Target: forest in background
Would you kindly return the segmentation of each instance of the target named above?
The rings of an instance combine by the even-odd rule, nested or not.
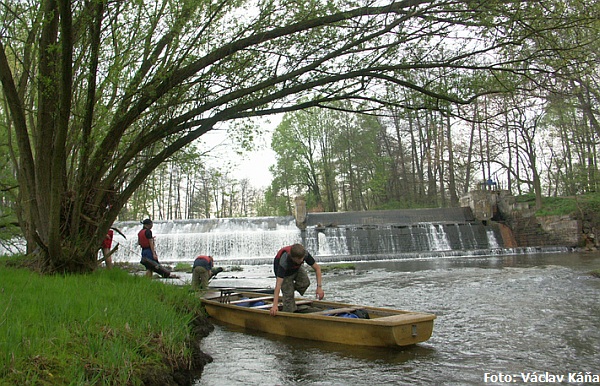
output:
[[[596,76],[582,77],[563,84],[564,88],[513,95],[487,96],[455,111],[451,109],[403,110],[391,106],[356,114],[357,109],[370,110],[365,107],[338,105],[328,109],[316,108],[285,114],[273,135],[271,147],[275,152],[277,163],[270,168],[274,178],[270,186],[264,190],[253,187],[250,180],[231,178],[227,168],[204,168],[199,155],[179,158],[161,166],[147,184],[134,194],[130,212],[122,216],[133,221],[142,213],[156,213],[156,218],[169,219],[292,215],[295,196],[305,195],[310,210],[327,212],[457,206],[460,197],[472,189],[488,189],[487,180],[493,181],[493,188],[507,190],[518,196],[532,196],[539,210],[545,197],[575,196],[598,191],[600,180],[597,155],[600,142],[598,76],[598,70]]]

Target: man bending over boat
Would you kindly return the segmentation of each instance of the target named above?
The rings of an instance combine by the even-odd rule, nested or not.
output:
[[[223,268],[219,267],[215,268],[214,265],[214,261],[212,256],[200,255],[195,258],[193,265],[192,282],[192,288],[195,290],[203,290],[208,288],[208,283],[210,278],[223,271]]]
[[[303,267],[304,261],[315,270],[317,282],[316,295],[319,300],[323,299],[325,295],[322,286],[322,276],[320,267],[310,253],[306,251],[303,245],[299,244],[295,244],[280,249],[274,259],[274,271],[276,278],[276,285],[274,291],[273,305],[269,312],[273,316],[277,315],[280,290],[283,296],[283,311],[288,312],[296,312],[296,305],[294,299],[294,292],[298,291],[302,296],[310,285],[310,281],[306,271]]]

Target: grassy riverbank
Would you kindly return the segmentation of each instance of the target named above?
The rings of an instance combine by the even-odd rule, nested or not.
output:
[[[142,277],[137,277],[119,269],[101,270],[89,275],[43,276],[26,269],[8,268],[0,265],[0,384],[32,384],[43,385],[66,384],[89,384],[170,385],[191,383],[210,359],[200,352],[197,340],[207,333],[200,304],[188,288],[169,285]],[[206,331],[199,330],[202,325]]]

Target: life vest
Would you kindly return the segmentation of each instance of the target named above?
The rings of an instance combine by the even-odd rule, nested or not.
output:
[[[288,269],[296,270],[304,264],[303,260],[302,264],[298,264],[292,260],[291,255],[291,251],[292,247],[291,245],[282,248],[278,251],[275,257],[275,259],[280,259],[283,255],[286,252],[289,258],[288,261],[289,266]]]
[[[278,251],[275,258],[278,259],[280,259],[284,252],[291,256],[291,250],[292,246],[291,245],[282,248]]]
[[[212,256],[211,256],[200,255],[196,257],[196,260],[201,259],[199,260],[204,260],[210,264],[212,265],[213,264],[213,260]]]
[[[146,236],[146,234],[147,228],[144,227],[143,229],[138,232],[138,244],[143,248],[150,248],[150,244],[149,240]]]
[[[198,266],[203,267],[209,270],[213,268],[213,260],[212,256],[200,255],[196,257],[196,258],[193,265],[194,268]]]

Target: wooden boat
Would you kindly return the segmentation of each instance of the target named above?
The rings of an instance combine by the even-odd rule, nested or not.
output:
[[[409,346],[428,340],[431,336],[433,328],[434,314],[355,305],[336,302],[312,300],[304,298],[295,298],[298,309],[296,313],[282,312],[280,302],[278,315],[274,317],[268,313],[273,303],[273,294],[238,291],[234,289],[221,289],[217,291],[208,291],[201,299],[209,316],[220,321],[253,330],[274,334],[305,339],[362,346],[387,347]]]

